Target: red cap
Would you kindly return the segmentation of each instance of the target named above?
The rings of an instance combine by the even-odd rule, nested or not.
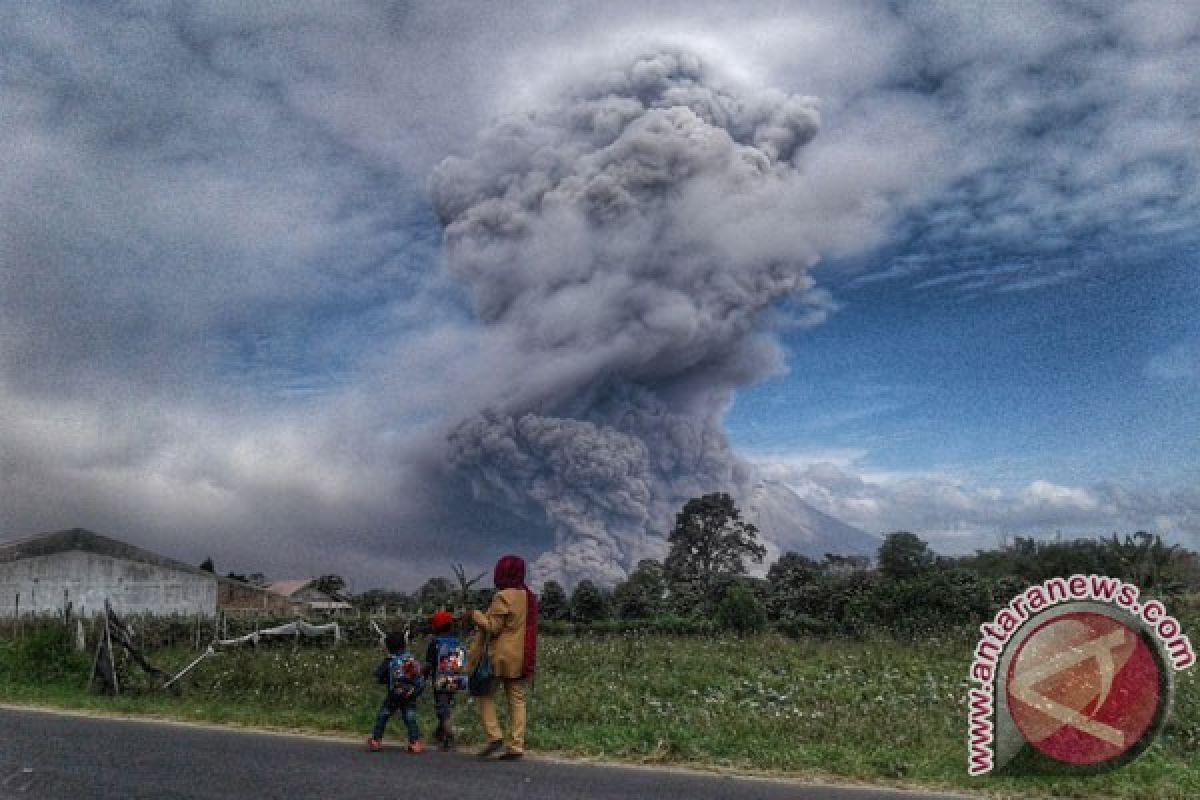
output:
[[[431,617],[430,622],[432,629],[436,632],[448,629],[454,624],[454,615],[443,609],[435,612]]]

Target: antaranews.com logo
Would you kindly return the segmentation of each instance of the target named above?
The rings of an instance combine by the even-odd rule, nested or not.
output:
[[[1174,672],[1192,668],[1197,658],[1180,624],[1157,599],[1141,603],[1140,589],[1119,579],[1093,574],[1047,580],[1020,593],[988,623],[981,626],[982,637],[975,651],[969,678],[979,685],[969,690],[968,773],[981,776],[1007,764],[1028,769],[1095,774],[1131,762],[1155,740],[1166,722],[1173,698]]]

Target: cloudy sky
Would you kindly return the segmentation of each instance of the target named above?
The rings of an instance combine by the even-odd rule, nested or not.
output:
[[[648,419],[696,423],[708,475],[730,469],[727,447],[819,508],[872,532],[913,529],[947,553],[994,545],[1002,535],[1156,530],[1200,548],[1200,264],[1200,81],[1200,6],[1195,3],[715,3],[509,4],[482,12],[476,4],[0,3],[0,538],[80,525],[195,562],[211,554],[219,569],[289,576],[337,570],[357,587],[409,584],[458,560],[482,564],[511,548],[537,553],[578,535],[593,560],[617,546],[578,521],[597,510],[634,528],[652,511],[640,487],[662,481],[681,491],[683,467],[654,465]],[[519,435],[549,461],[591,448],[613,455],[567,488],[512,486],[528,460],[499,433],[534,413]],[[448,480],[469,483],[475,499],[507,499],[519,513],[504,519],[466,514]],[[631,175],[651,154],[679,175]],[[629,302],[645,302],[635,328],[613,326]],[[724,318],[710,313],[732,286],[743,291]],[[530,512],[551,517],[553,532],[527,533]]]

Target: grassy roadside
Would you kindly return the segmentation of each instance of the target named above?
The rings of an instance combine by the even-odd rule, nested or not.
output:
[[[965,774],[965,676],[973,640],[963,637],[901,643],[888,639],[861,642],[801,640],[767,636],[744,640],[627,635],[604,637],[543,637],[539,677],[531,696],[530,748],[575,756],[837,780],[975,790],[1013,797],[1045,796],[1087,798],[1196,798],[1200,793],[1200,686],[1195,669],[1178,676],[1175,714],[1168,735],[1132,766],[1091,778],[1016,777],[971,779]],[[167,718],[365,736],[381,694],[369,677],[380,653],[367,649],[295,649],[286,645],[224,654],[199,666],[180,698],[151,693],[114,699],[86,694],[81,675],[64,674],[36,685],[17,671],[0,672],[0,698],[6,702],[162,716]],[[460,702],[458,717],[465,746],[483,740],[474,709]],[[178,669],[195,656],[188,650],[155,653],[155,663]],[[421,725],[427,733],[433,726],[431,703],[422,702]]]

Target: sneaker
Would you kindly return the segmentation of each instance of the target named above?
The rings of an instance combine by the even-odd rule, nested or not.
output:
[[[409,743],[407,747],[408,752],[414,754],[419,754],[423,752],[423,746],[421,740],[416,740]]]
[[[368,749],[373,752],[376,752],[382,750],[383,746],[381,739],[372,738],[368,738],[367,743]]]
[[[488,742],[484,749],[478,753],[478,758],[487,758],[499,752],[504,746],[503,740],[497,740]]]
[[[506,761],[512,761],[519,760],[523,758],[523,752],[514,752],[510,751],[505,753],[501,756],[499,760]]]

